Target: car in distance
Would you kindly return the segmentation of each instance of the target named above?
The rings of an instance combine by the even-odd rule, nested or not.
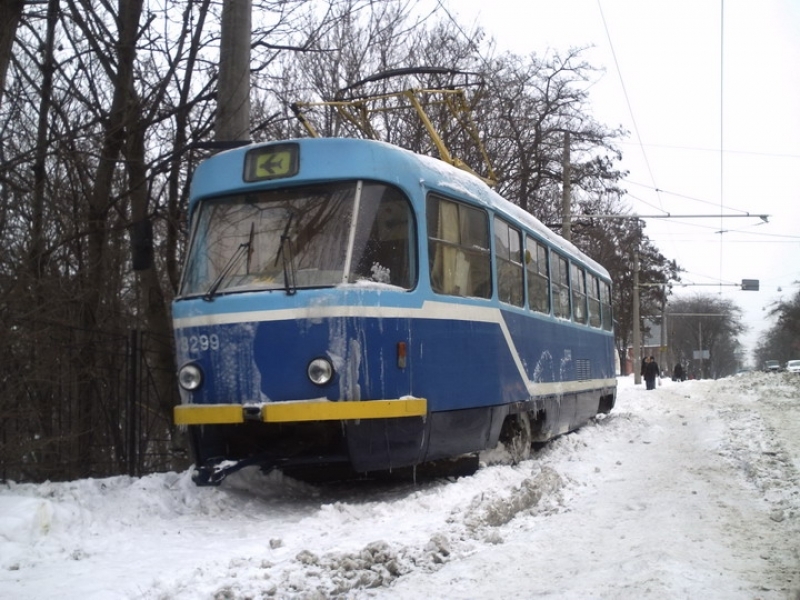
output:
[[[767,360],[764,364],[764,371],[769,372],[776,372],[780,371],[780,365],[779,361],[775,360]]]
[[[800,360],[789,360],[786,364],[786,371],[792,373],[800,373]]]

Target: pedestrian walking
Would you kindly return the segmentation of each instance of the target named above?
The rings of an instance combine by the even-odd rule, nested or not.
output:
[[[660,376],[660,369],[653,356],[650,356],[647,360],[644,367],[644,376],[646,383],[646,390],[654,390],[656,386],[656,378]]]

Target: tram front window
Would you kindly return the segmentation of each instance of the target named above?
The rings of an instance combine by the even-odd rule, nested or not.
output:
[[[410,206],[404,196],[393,188],[379,184],[348,182],[224,197],[201,202],[195,214],[191,244],[181,287],[181,296],[206,296],[210,299],[221,293],[260,290],[284,290],[292,294],[296,289],[328,287],[365,280],[410,289],[415,276],[412,257],[413,222]],[[353,219],[357,209],[358,215],[354,226]]]

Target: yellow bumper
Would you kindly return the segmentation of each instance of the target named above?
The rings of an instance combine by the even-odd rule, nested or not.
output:
[[[271,403],[255,406],[245,406],[238,404],[194,405],[190,404],[175,406],[174,411],[174,423],[180,425],[235,424],[253,420],[272,423],[348,420],[411,417],[424,417],[427,413],[427,399],[406,399],[331,402],[331,401],[294,401]]]

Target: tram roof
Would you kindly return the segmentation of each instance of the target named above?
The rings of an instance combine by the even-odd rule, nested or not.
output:
[[[314,177],[304,177],[304,183],[311,183],[315,180],[342,179],[342,163],[347,163],[346,179],[361,178],[392,182],[408,189],[414,185],[422,185],[428,189],[462,198],[486,207],[527,229],[554,248],[580,261],[598,274],[608,277],[608,270],[579,250],[576,246],[548,228],[529,212],[502,197],[477,176],[434,157],[422,155],[386,142],[353,138],[300,138],[245,146],[216,154],[199,165],[193,177],[190,212],[200,199],[225,193],[243,193],[252,190],[253,184],[242,181],[240,186],[232,185],[231,173],[242,173],[245,154],[252,149],[277,144],[296,143],[300,145],[302,160],[311,159],[315,165]],[[396,160],[396,166],[406,167],[394,169],[385,162],[386,157]]]

